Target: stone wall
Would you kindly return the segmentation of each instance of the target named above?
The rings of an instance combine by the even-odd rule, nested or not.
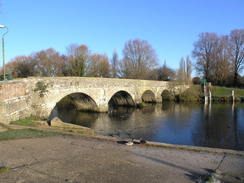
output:
[[[15,81],[1,82],[0,85],[0,122],[3,123],[8,123],[8,122],[20,119],[27,117],[32,113],[31,104],[31,99],[30,92],[28,86],[28,82],[25,80],[18,80],[20,81]]]
[[[23,80],[19,80],[21,81],[16,81],[4,82],[0,83],[0,101],[5,100],[12,99],[17,97],[24,96],[28,95],[27,83]]]

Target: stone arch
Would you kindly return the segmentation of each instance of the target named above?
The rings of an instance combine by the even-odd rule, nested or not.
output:
[[[130,93],[126,91],[122,90],[121,90],[119,91],[118,91],[112,95],[112,96],[108,102],[108,106],[110,107],[119,106],[135,106],[135,103]]]
[[[68,95],[67,95],[57,102],[56,106],[59,108],[65,107],[69,107],[74,108],[81,111],[93,111],[97,112],[98,111],[98,107],[94,99],[90,96],[84,93],[80,92],[75,92],[77,93],[72,93]]]
[[[173,101],[175,98],[174,94],[168,90],[166,89],[164,90],[163,90],[161,94],[162,100],[163,101]]]
[[[51,124],[51,120],[59,115],[58,114],[59,109],[66,108],[73,109],[81,111],[99,112],[98,106],[93,98],[86,94],[82,92],[74,92],[63,96],[56,104],[51,111],[48,117],[48,119],[47,121],[50,126]]]
[[[150,90],[146,90],[146,92],[145,90],[141,97],[142,101],[142,102],[147,103],[155,103],[156,102],[156,98],[154,93]]]

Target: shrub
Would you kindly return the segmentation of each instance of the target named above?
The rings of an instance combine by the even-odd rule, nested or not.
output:
[[[195,85],[192,86],[188,89],[182,93],[180,94],[179,94],[178,98],[180,102],[185,102],[198,101],[203,100],[200,98],[204,95],[203,94],[201,90],[201,87],[199,86],[193,86]]]
[[[46,93],[49,91],[47,90],[48,84],[46,84],[42,81],[38,81],[36,84],[36,89],[35,87],[34,92],[38,92],[40,97],[44,97],[45,93]]]
[[[197,94],[189,90],[186,90],[186,91],[180,94],[179,97],[179,101],[182,102],[186,102],[199,101],[200,99],[199,95],[195,95]]]

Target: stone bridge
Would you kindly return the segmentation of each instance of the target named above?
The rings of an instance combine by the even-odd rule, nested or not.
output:
[[[80,77],[60,77],[38,78],[30,78],[17,80],[0,83],[0,122],[5,123],[27,117],[31,115],[48,118],[51,114],[55,113],[55,108],[60,101],[64,101],[67,96],[72,99],[78,108],[86,110],[94,110],[100,112],[104,112],[108,111],[110,105],[139,105],[143,102],[162,102],[162,92],[167,89],[171,92],[179,93],[185,90],[189,86],[174,84],[170,82],[160,81],[139,80],[127,79],[98,78]]]

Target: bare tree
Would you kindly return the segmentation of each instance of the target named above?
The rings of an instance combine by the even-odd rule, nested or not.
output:
[[[111,77],[115,78],[118,77],[118,66],[119,62],[118,55],[117,51],[115,50],[112,57],[111,62]]]
[[[205,32],[207,33],[201,33],[199,36],[199,40],[194,44],[193,57],[195,57],[197,61],[195,66],[197,71],[203,75],[207,80],[207,81],[211,81],[212,69],[214,66],[214,57],[216,50],[218,42],[218,37],[215,33],[211,33]]]
[[[34,76],[35,74],[35,63],[30,56],[18,56],[13,59],[7,65],[6,63],[7,72],[13,76],[11,77],[17,78],[21,78],[30,76]]]
[[[151,71],[156,68],[157,64],[157,57],[155,52],[151,45],[146,41],[144,40],[134,39],[136,40],[131,40],[127,41],[123,50],[123,55],[124,57],[121,63],[121,71],[123,75],[123,77],[127,78],[148,79]]]
[[[157,69],[156,68],[156,73],[154,70],[153,73],[157,74],[155,75],[157,76],[152,79],[159,80],[167,81],[174,80],[175,78],[175,71],[167,66],[166,62],[164,62],[163,66]]]
[[[71,76],[85,76],[87,71],[86,72],[87,67],[90,57],[90,52],[87,46],[85,45],[77,45],[73,44],[67,47],[67,48],[69,64],[70,68],[69,68]]]
[[[187,56],[186,59],[186,65],[185,63],[186,67],[186,76],[188,81],[191,81],[192,65],[192,63],[189,56]]]
[[[35,68],[34,68],[37,75],[42,76],[49,76],[47,77],[53,76],[57,76],[61,75],[60,67],[64,64],[61,56],[58,52],[51,48],[48,48],[50,49],[40,51],[35,53],[31,56],[33,60],[36,64]]]
[[[215,54],[213,55],[214,61],[214,65],[212,69],[213,71],[212,75],[213,79],[213,84],[222,85],[228,84],[227,83],[227,81],[230,75],[231,71],[229,60],[229,56],[230,56],[228,47],[229,41],[228,36],[221,36],[220,35],[219,40],[217,45]]]
[[[231,59],[234,74],[233,78],[233,82],[234,86],[237,86],[238,80],[238,76],[240,72],[243,68],[244,62],[244,29],[238,29],[240,30],[235,30],[231,31],[230,36],[230,41]]]
[[[181,82],[186,82],[187,78],[186,69],[186,62],[183,56],[180,61],[179,67],[177,75],[177,80]]]
[[[104,54],[94,54],[90,56],[90,61],[87,67],[87,76],[98,77],[110,77],[110,68],[108,56]]]
[[[32,54],[29,56],[18,56],[11,60],[12,61],[7,64],[8,73],[13,74],[11,75],[15,78],[33,76],[49,76],[47,77],[54,76],[61,76],[65,75],[64,68],[67,64],[66,62],[65,64],[65,57],[59,54],[59,53],[52,49],[46,49],[48,50],[43,50]]]

